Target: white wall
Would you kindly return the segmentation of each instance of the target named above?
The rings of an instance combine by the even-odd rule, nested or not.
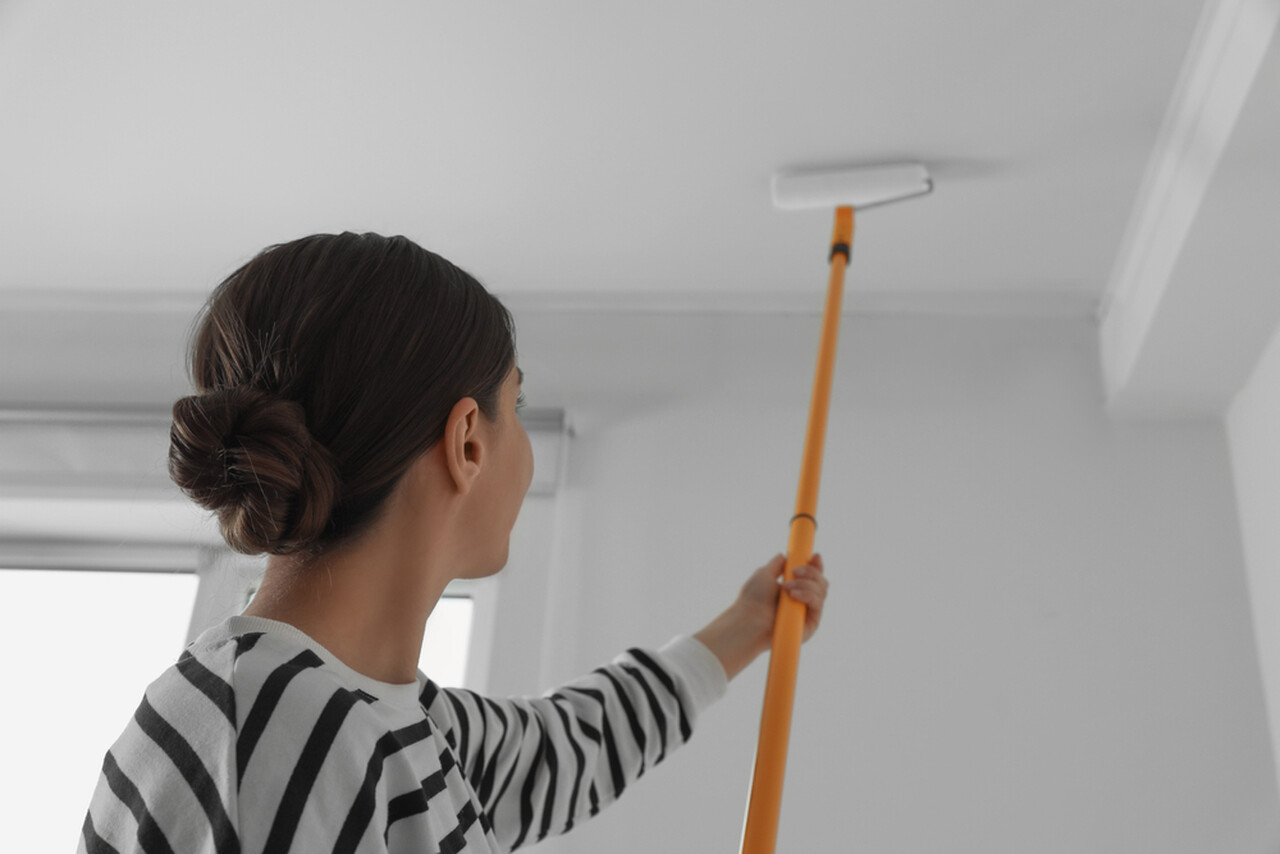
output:
[[[1280,845],[1280,817],[1243,566],[1225,431],[1222,423],[1117,424],[1103,414],[1094,324],[1084,320],[856,316],[843,323],[815,539],[833,580],[825,625],[803,653],[778,851],[1262,852]],[[575,428],[549,581],[575,593],[558,606],[577,643],[542,644],[541,674],[558,680],[584,671],[631,644],[660,644],[674,633],[694,631],[728,602],[747,573],[784,546],[796,487],[818,325],[816,316],[532,315],[518,317],[526,385],[549,404],[582,373],[601,379],[569,416]],[[595,820],[554,845],[558,852],[736,851],[763,693],[764,661],[757,661],[704,718],[692,742]],[[509,609],[494,646],[498,657],[533,638]]]
[[[1266,693],[1274,757],[1280,762],[1280,680],[1280,529],[1276,524],[1280,501],[1280,335],[1275,335],[1264,353],[1252,376],[1228,409],[1227,422],[1247,574],[1263,682]]]

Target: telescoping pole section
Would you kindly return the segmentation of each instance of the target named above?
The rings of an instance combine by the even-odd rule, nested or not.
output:
[[[773,854],[776,842],[793,704],[806,607],[783,591],[779,597],[758,742],[740,854]],[[853,207],[836,207],[830,262],[830,274],[796,504],[790,528],[784,579],[790,582],[795,568],[810,563],[816,529],[816,511],[837,339],[839,330],[845,271],[849,261],[853,229]]]

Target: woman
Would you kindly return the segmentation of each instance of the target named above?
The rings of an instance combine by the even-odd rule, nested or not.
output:
[[[271,852],[506,851],[570,829],[621,795],[626,786],[688,739],[699,712],[724,692],[726,682],[768,647],[784,559],[780,554],[750,575],[734,604],[695,635],[678,637],[660,650],[632,649],[583,678],[537,699],[497,700],[438,686],[417,669],[426,620],[451,579],[491,576],[507,563],[510,532],[533,475],[532,448],[516,412],[522,403],[512,318],[500,302],[464,271],[401,236],[316,235],[268,248],[222,282],[210,297],[193,340],[189,368],[197,393],[174,404],[169,466],[172,479],[196,502],[217,513],[224,538],[238,552],[270,555],[263,583],[245,611],[204,632],[146,691],[138,710],[108,754],[82,829],[80,851]],[[808,607],[806,638],[816,629],[827,590],[818,555],[786,589]]]

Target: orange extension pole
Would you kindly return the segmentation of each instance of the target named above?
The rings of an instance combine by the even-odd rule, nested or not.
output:
[[[758,744],[742,839],[741,854],[772,854],[775,850],[797,673],[806,612],[806,607],[783,592],[779,597]],[[836,208],[829,281],[795,511],[791,521],[784,580],[792,580],[794,568],[810,563],[816,526],[816,510],[837,339],[840,321],[844,279],[853,233],[853,207]]]

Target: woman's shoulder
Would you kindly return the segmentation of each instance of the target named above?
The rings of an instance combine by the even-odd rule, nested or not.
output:
[[[288,623],[243,615],[231,617],[202,634],[183,653],[208,668],[213,676],[222,678],[235,698],[238,727],[262,724],[261,717],[322,709],[330,702],[350,709],[353,703],[369,714],[357,715],[368,719],[375,729],[395,720],[420,717],[418,682],[401,685],[379,682],[352,669],[312,638]],[[376,719],[388,719],[379,724]]]

